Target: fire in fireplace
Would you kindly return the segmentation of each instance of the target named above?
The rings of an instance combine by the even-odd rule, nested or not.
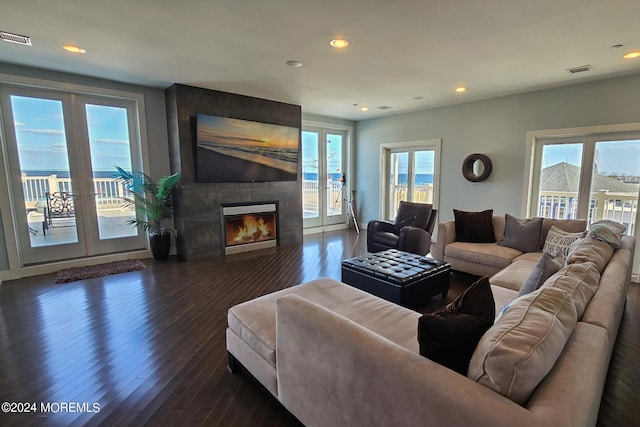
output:
[[[278,221],[277,202],[262,202],[257,204],[235,205],[222,205],[222,220],[223,248],[225,255],[278,246]]]

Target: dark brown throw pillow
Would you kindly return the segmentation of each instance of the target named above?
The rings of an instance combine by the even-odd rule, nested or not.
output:
[[[499,245],[516,249],[522,252],[533,252],[537,251],[543,220],[543,218],[521,219],[513,216],[509,214],[505,214],[505,226],[504,239],[498,243]]]
[[[495,242],[495,237],[493,225],[493,209],[477,212],[467,212],[454,209],[456,241],[476,243],[490,243]]]
[[[421,355],[428,358],[461,374],[466,375],[469,363],[476,346],[483,335],[493,324],[495,316],[495,304],[488,277],[483,277],[472,285],[455,300],[445,307],[431,314],[425,314],[419,318],[418,327],[418,338]]]

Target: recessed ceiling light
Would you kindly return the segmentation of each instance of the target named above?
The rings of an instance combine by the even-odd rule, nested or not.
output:
[[[300,67],[304,64],[300,61],[296,60],[288,60],[287,62],[286,60],[286,65],[297,68],[298,67]]]
[[[640,57],[640,50],[634,50],[636,51],[632,51],[628,52],[625,54],[623,56],[624,59],[632,59]]]
[[[349,40],[341,38],[337,38],[335,39],[334,39],[329,42],[330,46],[331,46],[338,49],[342,49],[348,47],[350,44]]]
[[[365,112],[369,110],[369,108],[367,106],[363,106],[359,109],[364,112]]]
[[[82,54],[86,52],[86,50],[77,46],[73,45],[70,45],[66,44],[68,45],[63,45],[63,49],[70,52],[74,53],[78,53]]]
[[[459,86],[455,88],[454,91],[458,93],[463,93],[467,91],[468,89],[467,87],[463,86]]]

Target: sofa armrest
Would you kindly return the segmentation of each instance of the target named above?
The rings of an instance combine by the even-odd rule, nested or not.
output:
[[[455,225],[455,221],[446,221],[438,224],[438,232],[437,239],[434,252],[433,257],[438,260],[444,261],[444,252],[446,245],[447,245],[456,241]]]
[[[288,410],[306,425],[352,426],[357,425],[386,426],[392,425],[415,426],[542,426],[541,422],[529,411],[479,384],[386,339],[336,313],[296,295],[288,295],[276,301],[276,351],[278,398]]]

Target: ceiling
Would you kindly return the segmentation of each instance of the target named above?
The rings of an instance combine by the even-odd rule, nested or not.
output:
[[[369,0],[273,0],[265,1],[231,0],[115,0],[3,1],[0,19],[0,30],[32,37],[33,47],[0,42],[0,61],[162,88],[179,83],[302,105],[303,112],[357,120],[535,90],[640,73],[640,59],[622,60],[622,54],[640,48],[640,0],[472,0],[462,1],[440,0],[407,1]],[[352,45],[342,50],[333,49],[327,42],[338,36],[348,38]],[[85,48],[86,54],[71,54],[60,47],[69,43]],[[591,65],[592,71],[571,75],[566,68]],[[289,60],[301,61],[304,66],[296,68],[284,64]],[[470,89],[461,95],[452,90],[460,84]],[[362,112],[360,106],[368,106],[370,111]]]

